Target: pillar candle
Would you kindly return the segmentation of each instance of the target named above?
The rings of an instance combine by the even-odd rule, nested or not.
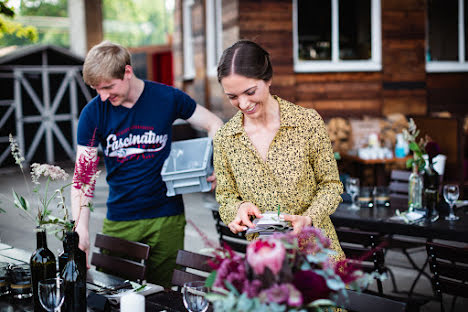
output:
[[[145,297],[142,295],[134,293],[130,293],[121,297],[120,304],[120,311],[123,312],[144,312],[145,310]]]

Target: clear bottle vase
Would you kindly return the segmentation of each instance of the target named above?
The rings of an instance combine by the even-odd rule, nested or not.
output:
[[[415,209],[422,209],[422,199],[423,183],[423,179],[421,175],[418,170],[418,166],[413,162],[413,170],[409,177],[408,182],[408,212],[412,212]]]

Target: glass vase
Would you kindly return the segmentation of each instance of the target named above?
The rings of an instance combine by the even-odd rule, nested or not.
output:
[[[409,177],[408,182],[408,212],[412,212],[416,209],[422,209],[422,200],[423,184],[423,180],[421,175],[418,170],[418,166],[413,162],[413,170]]]

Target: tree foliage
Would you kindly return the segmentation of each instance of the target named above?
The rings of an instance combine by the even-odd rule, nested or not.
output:
[[[38,38],[37,28],[30,26],[26,26],[14,21],[13,18],[15,14],[14,10],[8,4],[8,0],[0,0],[0,44],[3,45],[3,39],[15,38],[26,43],[36,42]]]
[[[172,15],[166,11],[164,0],[141,0],[127,1],[103,0],[103,17],[105,21],[104,38],[119,43],[126,46],[135,46],[161,44],[165,43],[167,34],[172,31]]]

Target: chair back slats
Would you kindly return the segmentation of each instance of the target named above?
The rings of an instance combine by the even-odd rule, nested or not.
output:
[[[132,280],[144,280],[146,272],[146,265],[134,261],[107,255],[108,254],[93,253],[92,256],[91,264],[96,266],[98,268],[103,268],[106,272]]]
[[[439,278],[440,288],[442,293],[452,294],[453,295],[467,298],[468,296],[468,284],[462,284],[459,282],[457,282],[443,278]]]
[[[150,249],[148,245],[139,242],[135,242],[127,240],[109,236],[100,233],[96,234],[95,245],[96,247],[112,251],[117,253],[124,254],[133,258],[136,258],[146,260],[149,258]]]
[[[245,253],[248,242],[245,237],[245,232],[241,232],[236,234],[232,233],[230,229],[223,223],[217,210],[212,210],[212,214],[214,219],[216,223],[216,229],[219,236],[219,242],[221,246],[226,242],[235,252]]]
[[[146,261],[148,260],[150,251],[150,246],[143,243],[130,241],[125,239],[113,237],[97,232],[95,240],[95,247],[99,248],[100,252],[93,252],[91,260],[91,264],[96,266],[96,268],[117,276],[140,282],[146,279],[146,274],[147,268]]]
[[[406,311],[407,306],[405,302],[397,301],[377,296],[364,293],[358,293],[354,291],[347,290],[347,299],[341,294],[339,294],[337,302],[339,307],[345,308],[348,311],[371,312],[377,311],[382,312],[402,312]]]
[[[442,294],[444,293],[456,296],[460,296],[468,298],[468,247],[458,247],[442,244],[430,242],[427,242],[426,246],[429,259],[431,273],[433,273],[432,280],[434,291],[441,303],[441,308],[443,311],[443,305]]]
[[[173,273],[172,280],[172,284],[179,287],[183,287],[184,283],[188,282],[199,281],[203,281],[207,278],[206,277],[198,275],[188,272],[176,269],[175,269]]]
[[[389,192],[391,193],[402,194],[400,195],[408,194],[408,183],[405,183],[393,181],[389,183]]]
[[[409,177],[411,173],[410,171],[400,170],[392,170],[390,179],[393,181],[395,180],[398,181],[406,181],[407,184]]]
[[[430,254],[435,256],[439,259],[443,259],[451,261],[463,263],[468,264],[468,248],[466,247],[463,248],[451,246],[435,243],[428,243],[427,245],[429,249],[427,250]]]
[[[440,276],[444,276],[452,279],[468,281],[468,267],[463,267],[459,265],[447,262],[438,261],[437,266],[437,271]]]
[[[199,254],[184,250],[179,250],[177,256],[176,260],[176,264],[180,265],[187,268],[190,268],[202,271],[208,272],[212,271],[211,267],[208,264],[208,260],[212,259],[212,257],[205,255]]]
[[[213,270],[208,264],[208,260],[212,259],[212,257],[205,255],[192,252],[184,250],[179,250],[177,255],[176,262],[181,268],[174,270],[172,278],[172,284],[176,286],[181,287],[187,282],[205,280],[207,275]],[[196,271],[200,271],[198,275]]]
[[[381,241],[382,235],[376,232],[366,232],[358,230],[351,229],[337,228],[336,230],[339,240],[348,243],[358,244],[360,245],[372,247],[373,244],[378,245]]]

